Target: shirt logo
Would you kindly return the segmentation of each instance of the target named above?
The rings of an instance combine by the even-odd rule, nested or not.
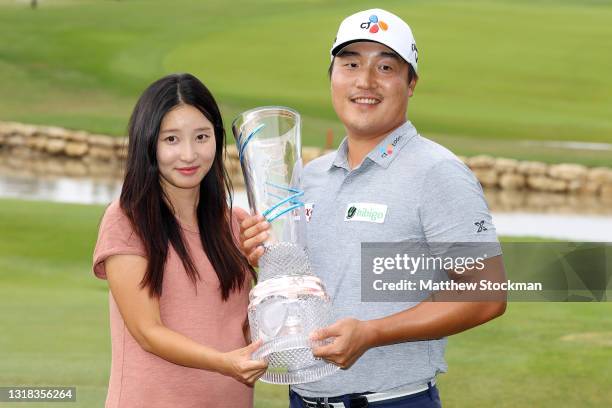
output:
[[[349,203],[345,211],[344,222],[360,222],[383,223],[385,219],[388,205],[371,203]]]
[[[478,227],[478,230],[475,232],[479,233],[483,231],[487,231],[487,229],[484,225],[485,221],[484,220],[480,220],[482,221],[476,222],[473,224]]]
[[[368,21],[361,23],[360,28],[368,30],[371,33],[377,33],[381,28],[384,32],[388,29],[388,24],[378,19],[379,18],[375,15],[371,15],[368,20]]]
[[[403,135],[398,135],[390,144],[386,146],[382,146],[378,149],[381,154],[380,158],[385,158],[392,155],[394,150],[394,149],[401,139]]]
[[[305,203],[304,206],[304,210],[306,222],[310,222],[315,204],[313,203]]]
[[[379,148],[380,154],[381,152],[381,157],[387,157],[387,156],[392,154],[394,149],[394,145],[390,144],[385,147],[386,146],[382,146]],[[384,155],[386,156],[383,156]]]

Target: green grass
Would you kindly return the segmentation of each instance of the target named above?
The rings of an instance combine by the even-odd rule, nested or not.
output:
[[[323,145],[327,128],[333,129],[337,143],[344,132],[331,107],[326,69],[329,62],[328,50],[340,20],[350,13],[373,5],[369,1],[275,0],[225,2],[218,0],[202,2],[178,0],[171,5],[160,0],[101,1],[97,0],[61,0],[44,2],[33,12],[24,1],[0,0],[0,115],[0,120],[14,120],[32,123],[53,124],[112,134],[124,134],[130,110],[144,87],[167,72],[186,71],[196,74],[208,85],[221,103],[227,123],[240,111],[260,105],[281,104],[293,107],[302,112],[305,144]],[[420,49],[420,80],[415,98],[410,103],[409,116],[423,134],[439,140],[459,154],[489,153],[512,157],[560,161],[569,160],[592,164],[612,163],[611,152],[571,152],[521,146],[516,140],[571,140],[612,142],[612,59],[605,50],[612,35],[612,1],[547,0],[525,1],[386,0],[376,4],[403,16],[411,25]]]
[[[47,404],[51,407],[98,407],[104,404],[110,364],[110,346],[106,282],[95,279],[91,273],[91,256],[103,207],[35,202],[1,199],[0,204],[0,320],[0,385],[77,385],[77,404]],[[444,404],[451,407],[514,407],[521,406],[554,407],[595,407],[612,406],[612,391],[607,373],[612,372],[612,349],[609,343],[562,340],[568,334],[593,333],[612,338],[612,304],[512,303],[503,317],[484,326],[450,338],[447,354],[450,370],[439,378]],[[286,387],[258,384],[256,388],[256,408],[287,407]],[[43,403],[18,405],[22,407],[45,407]]]

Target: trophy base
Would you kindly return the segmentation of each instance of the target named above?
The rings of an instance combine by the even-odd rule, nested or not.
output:
[[[290,335],[274,339],[262,345],[252,356],[253,359],[264,359],[268,364],[268,369],[264,375],[260,378],[261,381],[273,384],[296,384],[312,382],[316,381],[337,371],[339,367],[327,362],[323,359],[314,357],[312,353],[311,346],[323,345],[323,342],[311,342],[308,337],[303,335]]]

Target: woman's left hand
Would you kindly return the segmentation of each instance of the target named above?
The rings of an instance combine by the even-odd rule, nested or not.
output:
[[[262,360],[252,360],[251,356],[261,345],[263,341],[259,340],[256,342],[252,343],[245,347],[222,354],[223,358],[219,371],[220,373],[231,377],[247,385],[252,387],[259,377],[263,375],[267,369],[268,363]]]

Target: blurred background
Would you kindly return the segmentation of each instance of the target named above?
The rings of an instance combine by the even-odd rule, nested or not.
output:
[[[303,123],[302,142],[315,153],[337,147],[344,134],[330,101],[328,76],[329,50],[341,19],[357,11],[378,6],[399,15],[411,25],[419,48],[419,81],[407,115],[423,135],[440,143],[462,157],[481,179],[502,240],[561,240],[612,241],[612,51],[612,0],[364,1],[270,0],[251,1],[59,0],[0,0],[0,385],[77,385],[77,402],[65,406],[99,407],[104,403],[110,365],[107,286],[91,274],[91,257],[104,207],[120,193],[121,161],[128,118],[139,94],[153,81],[171,72],[191,72],[210,88],[222,108],[230,145],[234,141],[228,126],[239,112],[261,105],[287,105],[301,112]],[[444,404],[450,407],[484,406],[593,407],[612,406],[612,331],[612,308],[609,303],[512,303],[502,319],[451,338],[447,351],[450,371],[439,378]],[[256,407],[287,407],[286,386],[256,385]],[[246,206],[245,196],[237,182],[237,204]]]

